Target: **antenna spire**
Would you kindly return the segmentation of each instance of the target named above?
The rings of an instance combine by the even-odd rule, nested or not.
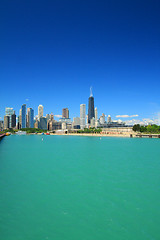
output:
[[[92,91],[92,87],[90,87],[90,97],[94,96],[93,95]]]

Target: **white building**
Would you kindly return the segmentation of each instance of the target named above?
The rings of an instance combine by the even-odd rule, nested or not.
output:
[[[91,128],[94,128],[95,126],[95,120],[94,116],[91,120]]]
[[[80,125],[80,118],[78,117],[74,117],[73,120],[73,125]]]
[[[107,120],[108,123],[112,122],[111,117],[109,114]]]
[[[38,119],[40,120],[41,117],[43,117],[43,105],[39,105],[38,108]]]
[[[95,123],[98,119],[98,115],[97,106],[95,109]]]
[[[86,104],[81,104],[80,107],[80,125],[81,129],[84,129],[86,124]]]
[[[100,124],[104,124],[105,122],[105,115],[104,112],[100,118]]]

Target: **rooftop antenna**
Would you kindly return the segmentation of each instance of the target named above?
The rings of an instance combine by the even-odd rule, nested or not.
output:
[[[92,87],[90,87],[90,97],[94,96],[93,95],[92,91]]]

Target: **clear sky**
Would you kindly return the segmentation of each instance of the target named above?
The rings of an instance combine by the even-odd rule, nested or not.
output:
[[[44,106],[44,114],[53,112],[53,114],[61,114],[61,110],[64,106],[69,108],[71,117],[79,116],[80,103],[86,103],[88,106],[89,89],[92,85],[95,99],[95,105],[98,109],[99,117],[103,112],[107,115],[110,114],[115,120],[117,115],[138,115],[137,119],[148,118],[157,118],[157,115],[160,110],[160,0],[132,0],[128,1],[112,0],[97,1],[91,0],[70,0],[36,1],[32,0],[20,1],[1,1],[0,14],[0,115],[2,119],[5,112],[5,107],[13,107],[16,111],[17,116],[22,104],[27,103],[27,107],[33,107],[37,115],[39,103]],[[122,118],[125,120],[129,118]]]

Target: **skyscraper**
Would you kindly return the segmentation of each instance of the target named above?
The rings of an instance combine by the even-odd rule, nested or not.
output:
[[[39,128],[42,129],[47,130],[47,118],[45,117],[41,117],[39,123]]]
[[[69,112],[68,108],[63,108],[62,111],[62,118],[69,118]]]
[[[97,106],[95,109],[95,123],[98,119],[98,115]]]
[[[16,117],[15,113],[11,115],[11,128],[17,127],[16,126]]]
[[[84,129],[86,124],[86,104],[81,104],[80,107],[80,125],[81,129]]]
[[[26,123],[26,127],[29,128],[29,114],[30,108],[27,108]]]
[[[5,115],[8,116],[9,116],[9,128],[11,128],[11,116],[16,112],[12,109],[14,108],[6,107],[5,110]]]
[[[6,115],[4,117],[4,129],[8,129],[9,127],[9,125],[10,117]]]
[[[18,122],[19,124],[18,123],[19,127],[18,129],[21,129],[22,123],[22,109],[20,109],[19,112],[19,120]]]
[[[38,119],[40,120],[41,117],[43,117],[43,105],[39,105],[38,108]]]
[[[30,128],[34,128],[34,110],[32,108],[28,108],[27,111],[28,127]]]
[[[105,122],[105,114],[103,112],[101,117],[100,115],[100,124],[104,124]]]
[[[112,122],[111,117],[109,114],[107,120],[108,123]]]
[[[90,96],[88,102],[88,122],[89,124],[91,120],[94,116],[95,118],[94,104],[94,98],[92,92],[92,88],[90,88]]]
[[[21,121],[22,125],[21,126],[22,128],[26,128],[26,104],[23,104],[21,108]]]

